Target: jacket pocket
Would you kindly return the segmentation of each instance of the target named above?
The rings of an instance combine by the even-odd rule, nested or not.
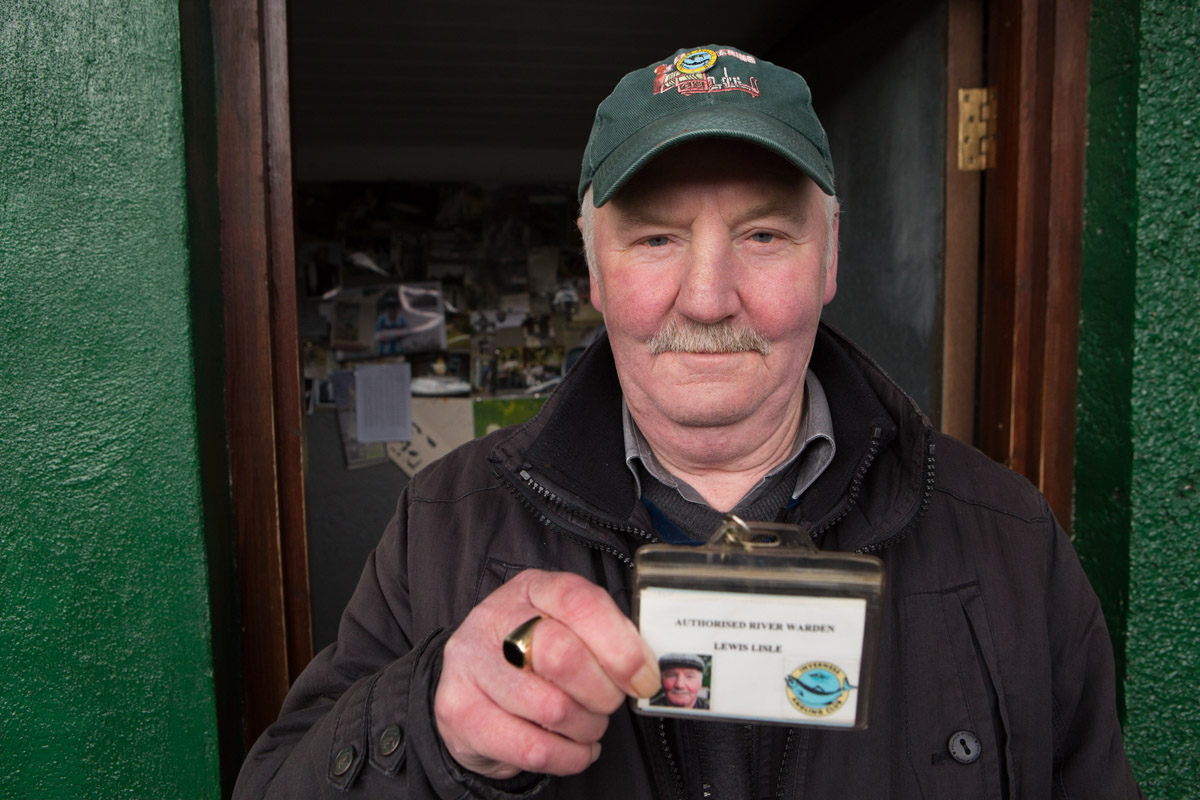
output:
[[[924,798],[1005,798],[1009,787],[1008,728],[997,654],[979,587],[973,583],[937,592],[911,594],[904,599],[902,639],[906,754]]]
[[[476,606],[491,593],[520,572],[528,566],[509,563],[495,558],[488,558],[484,563],[481,570],[472,607]]]

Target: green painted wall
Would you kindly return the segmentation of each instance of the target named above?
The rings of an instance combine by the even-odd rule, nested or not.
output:
[[[1127,749],[1146,794],[1158,798],[1196,797],[1200,785],[1200,490],[1200,143],[1200,5],[1169,0],[1093,0],[1082,311],[1075,531],[1079,550],[1105,602],[1121,659]]]
[[[156,0],[4,0],[0,8],[0,796],[7,798],[202,798],[220,795],[203,504],[201,499],[193,358],[178,4]]]

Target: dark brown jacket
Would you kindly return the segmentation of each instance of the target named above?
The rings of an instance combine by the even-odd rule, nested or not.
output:
[[[957,441],[936,433],[907,396],[863,353],[828,329],[820,331],[811,364],[830,399],[837,452],[834,462],[804,496],[794,516],[814,524],[821,548],[873,552],[886,562],[888,581],[871,725],[864,733],[764,726],[752,730],[757,797],[816,798],[962,798],[1138,797],[1116,721],[1112,651],[1101,611],[1070,544],[1040,495],[1028,482]],[[534,421],[470,443],[419,473],[409,484],[343,616],[337,643],[321,652],[292,688],[278,721],[258,740],[243,767],[234,797],[510,798],[502,787],[545,798],[642,800],[701,795],[685,726],[639,717],[623,708],[613,715],[599,761],[578,777],[494,784],[458,769],[439,742],[431,712],[444,640],[477,602],[525,567],[575,571],[609,590],[621,608],[630,609],[631,554],[655,535],[624,461],[619,386],[606,339],[586,352]],[[947,745],[962,730],[975,738],[978,759],[961,764]]]

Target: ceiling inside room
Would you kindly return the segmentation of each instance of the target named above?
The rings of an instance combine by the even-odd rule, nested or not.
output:
[[[651,4],[629,0],[585,4],[551,0],[399,2],[392,0],[368,0],[335,6],[323,0],[289,1],[290,88],[296,173],[299,180],[460,179],[573,179],[597,104],[624,73],[672,53],[677,47],[721,43],[762,55],[795,31],[816,4],[815,0],[758,0],[733,5],[725,0],[693,0],[685,4]]]

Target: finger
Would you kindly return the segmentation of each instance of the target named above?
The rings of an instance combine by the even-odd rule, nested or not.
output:
[[[509,713],[498,707],[485,702],[471,709],[447,708],[446,713],[452,716],[469,713],[473,724],[466,730],[461,743],[451,748],[451,753],[464,767],[500,779],[511,777],[523,771],[563,776],[577,774],[592,764],[599,757],[600,747],[599,742],[585,743],[576,742]],[[457,748],[468,754],[464,756],[455,753]]]
[[[607,718],[626,697],[600,666],[583,642],[562,624],[548,617],[541,617],[528,636],[528,669],[500,669],[493,671],[478,671],[472,674],[472,681],[480,691],[503,709],[579,742],[591,742],[599,739],[607,726]],[[454,649],[458,643],[452,640],[446,647]]]
[[[603,670],[624,693],[643,697],[653,696],[661,684],[656,658],[631,621],[618,607],[606,591],[574,573],[540,573],[530,575],[526,586],[530,603],[541,612],[566,626],[581,639]]]
[[[579,636],[565,624],[550,617],[546,617],[535,627],[536,646],[531,647],[532,670],[536,675],[552,684],[585,709],[596,714],[608,715],[617,709],[624,700],[626,693],[601,664],[596,656]]]
[[[611,709],[601,712],[590,710],[574,699],[569,693],[532,672],[520,673],[517,681],[510,691],[500,692],[493,696],[497,705],[503,710],[513,715],[532,722],[546,729],[578,743],[587,744],[598,741],[607,729]],[[624,695],[614,688],[613,692],[620,699]]]
[[[608,725],[607,715],[585,708],[550,681],[529,670],[515,669],[505,661],[500,644],[504,636],[496,632],[538,613],[528,602],[523,578],[512,581],[475,608],[446,644],[443,651],[443,667],[435,696],[435,719],[442,739],[457,762],[470,769],[494,777],[514,774],[513,765],[492,760],[502,751],[490,736],[508,736],[507,728],[496,724],[484,729],[479,722],[482,709],[493,709],[516,718],[522,718],[576,744],[591,745],[603,735]],[[593,661],[589,668],[616,698],[624,697]],[[563,627],[546,619],[536,625],[535,630],[547,622],[559,628],[569,638],[575,638]],[[578,649],[590,660],[590,654],[581,644]]]

